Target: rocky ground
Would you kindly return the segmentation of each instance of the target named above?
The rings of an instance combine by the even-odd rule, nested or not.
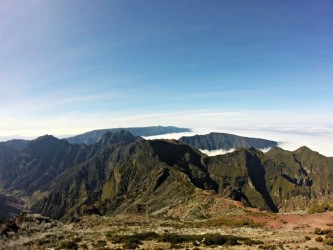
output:
[[[239,208],[238,212],[206,219],[196,220],[184,220],[154,216],[129,214],[114,216],[100,216],[92,215],[66,222],[59,222],[40,215],[25,213],[9,221],[2,221],[0,229],[1,244],[0,249],[136,249],[253,249],[330,249],[329,245],[333,245],[333,212],[328,212],[313,214],[276,214],[243,208]]]

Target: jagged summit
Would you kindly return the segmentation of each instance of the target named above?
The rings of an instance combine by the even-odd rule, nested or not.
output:
[[[32,141],[34,142],[46,140],[59,140],[59,139],[52,135],[49,135],[48,134],[38,137],[34,140]]]
[[[104,134],[101,139],[100,142],[101,145],[112,144],[123,143],[127,143],[135,141],[137,137],[134,136],[129,132],[125,130],[121,130],[118,132],[111,132],[109,131]]]

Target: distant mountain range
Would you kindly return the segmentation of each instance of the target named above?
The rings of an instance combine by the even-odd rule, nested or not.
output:
[[[17,150],[19,151],[25,149],[23,148],[27,148],[26,147],[30,141],[28,140],[16,139],[12,139],[14,140],[9,140],[5,142],[0,142],[0,147],[3,146],[9,148],[13,148],[11,149]]]
[[[249,148],[253,147],[259,149],[269,148],[278,145],[278,143],[274,141],[262,139],[255,138],[243,137],[231,134],[221,133],[211,133],[206,135],[197,135],[193,136],[181,137],[179,140],[198,149],[213,150],[221,149],[228,150],[241,147],[245,148]]]
[[[248,148],[253,147],[257,149],[269,148],[277,145],[278,143],[274,141],[264,139],[244,137],[231,134],[221,133],[215,133],[205,134],[207,135],[183,136],[179,140],[198,149],[211,150],[222,149],[227,150],[241,147]],[[174,133],[178,133],[191,132],[191,129],[187,128],[181,128],[170,126],[165,127],[161,126],[153,126],[149,127],[116,128],[96,130],[91,131],[71,137],[65,138],[65,139],[72,144],[83,144],[90,145],[95,143],[102,139],[103,135],[108,132],[118,132],[124,130],[129,132],[135,136],[150,136]],[[0,142],[0,145],[20,151],[27,147],[30,141],[28,140],[14,139],[4,142]]]
[[[170,126],[165,127],[161,126],[152,126],[148,127],[142,127],[122,128],[118,128],[104,129],[91,131],[86,133],[67,138],[66,139],[71,143],[79,144],[83,143],[89,145],[93,144],[99,141],[103,136],[106,132],[118,132],[122,130],[125,130],[129,132],[135,136],[149,136],[167,134],[172,133],[191,132],[191,130],[187,128],[181,128]]]
[[[274,146],[267,154],[252,148],[240,148],[229,154],[210,157],[181,141],[173,140],[147,140],[133,135],[126,130],[105,133],[99,141],[91,145],[70,143],[65,139],[58,139],[52,136],[42,136],[28,143],[22,151],[0,143],[0,201],[6,193],[6,204],[10,203],[10,197],[27,199],[31,210],[58,219],[68,219],[88,213],[107,215],[121,213],[140,213],[163,214],[171,208],[178,205],[187,204],[198,190],[205,191],[240,201],[247,205],[276,212],[300,207],[304,209],[305,204],[296,201],[315,199],[332,193],[333,160],[305,147],[291,152]],[[2,209],[0,205],[0,215],[6,215]]]

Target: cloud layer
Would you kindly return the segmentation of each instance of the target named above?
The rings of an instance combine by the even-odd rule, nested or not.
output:
[[[146,139],[158,139],[162,138],[173,139],[178,139],[182,136],[191,136],[197,134],[207,134],[212,131],[217,132],[229,133],[238,135],[243,136],[259,138],[274,140],[278,142],[278,146],[284,149],[288,150],[293,151],[297,149],[302,146],[306,146],[326,156],[333,156],[333,131],[319,131],[303,130],[295,131],[293,130],[289,131],[285,129],[281,128],[281,130],[264,130],[266,129],[259,130],[233,129],[220,129],[210,130],[206,129],[195,130],[192,132],[187,133],[171,134],[156,136],[146,137]],[[201,150],[204,154],[211,155],[224,154],[232,151],[235,149],[227,150],[215,150],[211,151],[205,150]],[[260,149],[264,152],[268,151],[270,149]]]

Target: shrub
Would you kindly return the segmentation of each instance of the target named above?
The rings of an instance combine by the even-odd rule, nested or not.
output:
[[[248,245],[260,244],[264,243],[260,241],[252,240],[249,238],[230,235],[213,234],[197,235],[184,235],[169,233],[167,233],[160,235],[153,232],[149,232],[145,233],[130,235],[115,235],[107,234],[107,237],[110,238],[113,243],[123,243],[125,248],[128,248],[140,245],[142,240],[157,240],[161,242],[165,242],[170,243],[172,247],[176,247],[178,243],[179,244],[186,242],[194,242],[195,245],[197,241],[207,246],[214,245],[221,245],[230,246],[239,245],[239,241],[243,242]]]
[[[259,248],[260,249],[272,250],[276,250],[278,248],[274,245],[260,245]]]
[[[333,208],[332,204],[330,204],[326,202],[320,204],[316,203],[312,204],[310,208],[309,207],[309,212],[312,213],[322,213],[328,211],[332,211],[333,209]]]
[[[111,233],[107,233],[106,236],[108,238],[114,243],[123,243],[129,240],[136,240],[139,242],[142,240],[152,240],[157,239],[159,235],[154,232],[148,232],[144,233],[139,233],[131,235],[112,235]]]
[[[315,228],[314,233],[318,235],[322,234],[321,233],[321,229],[319,228]]]
[[[105,247],[107,244],[105,240],[98,240],[97,242],[92,245],[96,248],[98,248]]]
[[[333,239],[326,239],[324,242],[326,245],[333,246]]]
[[[84,249],[88,249],[88,248],[87,244],[83,243],[85,244],[81,244],[80,247],[80,248]]]
[[[107,233],[106,236],[114,243],[121,243],[125,244],[122,246],[126,249],[133,249],[138,248],[139,245],[142,244],[141,240],[152,240],[157,239],[159,235],[154,232],[147,232],[145,233],[139,233],[131,235],[112,235],[111,233]]]
[[[176,244],[183,243],[185,240],[183,236],[176,234],[172,234],[166,233],[168,234],[164,234],[159,237],[159,241],[164,242],[168,242],[172,244]]]
[[[265,224],[264,223],[258,222],[256,222],[250,219],[246,218],[242,218],[234,220],[229,219],[225,218],[216,218],[218,219],[213,219],[200,224],[201,226],[210,227],[215,227],[225,225],[223,226],[238,227],[244,227],[244,226],[256,228],[257,227],[261,227]]]
[[[126,249],[134,249],[138,248],[141,243],[141,242],[136,239],[129,239],[129,240],[125,242],[123,246],[125,250]]]
[[[321,236],[319,236],[314,239],[318,242],[322,242],[323,241],[323,237]]]
[[[325,235],[325,238],[333,238],[333,231],[331,231],[329,232]]]
[[[329,229],[324,229],[322,230],[321,231],[322,236],[323,235],[328,234],[333,230]]]
[[[310,236],[306,236],[304,237],[306,241],[312,240],[311,239],[311,237]]]
[[[243,241],[243,244],[250,246],[255,245],[259,245],[264,244],[262,241],[258,240],[247,239]]]
[[[78,249],[78,246],[75,242],[71,241],[62,241],[60,244],[60,250],[61,248],[66,249],[74,249],[74,250]]]
[[[204,244],[208,246],[211,245],[228,245],[233,246],[238,244],[237,242],[237,238],[234,236],[227,236],[229,235],[224,236],[217,234],[206,234],[204,238]]]
[[[48,239],[40,239],[37,243],[37,245],[42,246],[50,243],[50,240]]]
[[[174,244],[176,245],[172,244],[171,243],[171,247],[170,245],[171,249],[184,249],[184,247],[183,246],[179,244]]]

